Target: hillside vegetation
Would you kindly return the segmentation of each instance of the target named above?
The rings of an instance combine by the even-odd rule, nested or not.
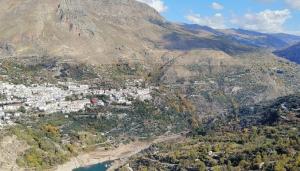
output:
[[[300,149],[299,128],[300,115],[299,108],[300,106],[299,95],[284,97],[257,108],[251,108],[253,113],[246,115],[242,114],[237,118],[223,122],[219,120],[203,124],[188,135],[188,138],[184,141],[171,144],[167,143],[156,144],[136,156],[131,158],[129,165],[135,170],[211,170],[215,171],[224,170],[268,170],[281,171],[286,170],[295,171],[300,169]],[[255,117],[262,122],[248,122],[248,125],[244,125],[245,120],[252,120]],[[118,170],[126,170],[126,165]]]

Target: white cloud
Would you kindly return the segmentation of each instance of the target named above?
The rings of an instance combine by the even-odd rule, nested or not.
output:
[[[137,1],[148,4],[150,6],[155,9],[159,12],[161,12],[159,13],[163,12],[167,10],[167,7],[162,0],[137,0]]]
[[[216,10],[220,10],[224,9],[223,5],[220,4],[216,2],[213,2],[211,5],[212,8]]]
[[[286,3],[292,8],[300,10],[300,0],[285,0]]]
[[[194,24],[196,24],[208,26],[216,29],[225,28],[225,23],[223,15],[221,13],[217,13],[213,16],[203,16],[203,17],[199,14],[191,14],[187,16],[186,17],[187,20]]]
[[[286,31],[286,33],[300,36],[300,31],[297,31],[294,30],[290,31]]]
[[[258,31],[267,32],[283,32],[284,30],[283,26],[288,19],[291,18],[291,14],[290,10],[286,9],[282,10],[268,10],[268,9],[258,13],[248,13],[246,14],[242,17],[236,17],[231,19],[231,23],[238,26],[239,27],[246,29]]]
[[[300,10],[300,0],[281,0],[284,1],[289,7],[290,8]],[[255,1],[263,3],[273,3],[279,0],[255,0]]]

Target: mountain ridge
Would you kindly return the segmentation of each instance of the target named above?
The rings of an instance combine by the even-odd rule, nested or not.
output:
[[[89,0],[85,1],[77,0],[70,1],[66,0],[47,0],[43,1],[31,0],[24,1],[16,0],[5,0],[0,2],[0,55],[5,56],[53,56],[93,64],[104,64],[119,63],[120,61],[139,62],[148,64],[155,63],[162,63],[163,56],[175,56],[180,55],[187,51],[194,50],[209,49],[217,51],[222,51],[231,55],[235,55],[241,53],[254,51],[258,48],[263,48],[267,47],[276,48],[286,46],[286,42],[279,42],[273,45],[267,44],[274,39],[268,40],[260,39],[254,40],[225,33],[225,31],[215,30],[208,27],[202,27],[200,31],[206,33],[198,35],[197,30],[184,28],[184,26],[166,21],[157,11],[145,4],[132,0],[116,0],[112,1],[106,0]],[[285,39],[292,39],[286,35]]]
[[[195,24],[182,24],[182,27],[187,30],[196,33],[194,34],[198,34],[202,32],[202,34],[207,34],[211,36],[218,36],[228,40],[229,41],[234,41],[244,45],[251,46],[259,48],[263,48],[282,49],[282,48],[290,46],[298,42],[300,42],[300,36],[282,33],[274,34],[262,33],[260,32],[241,29],[213,29],[207,26],[202,26]]]
[[[289,60],[297,63],[300,64],[300,43],[293,45],[287,48],[280,50],[274,52],[274,54],[280,57],[285,58]]]

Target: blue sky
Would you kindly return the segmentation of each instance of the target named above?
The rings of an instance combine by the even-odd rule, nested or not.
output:
[[[300,0],[137,0],[148,4],[157,9],[164,17],[170,21],[181,23],[192,23],[202,25],[207,25],[214,28],[241,28],[264,32],[283,32],[296,34],[300,34]]]

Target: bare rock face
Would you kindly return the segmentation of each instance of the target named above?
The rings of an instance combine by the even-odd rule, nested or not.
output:
[[[14,55],[19,56],[38,55],[36,56],[46,55],[68,57],[81,61],[87,61],[90,63],[101,64],[117,62],[120,59],[132,59],[133,55],[138,60],[143,60],[141,56],[147,51],[154,46],[152,42],[157,42],[161,39],[164,29],[158,25],[165,22],[163,18],[153,9],[144,4],[131,0],[45,0],[41,1],[37,0],[4,0],[0,2],[0,43],[1,41],[0,52],[1,55]]]
[[[143,4],[136,2],[132,0],[108,0],[94,1],[90,0],[86,1],[78,0],[61,0],[57,10],[57,16],[60,22],[68,23],[69,27],[69,31],[73,30],[78,31],[87,32],[92,35],[95,35],[98,30],[97,25],[98,23],[114,25],[118,27],[127,26],[130,30],[130,26],[132,29],[140,27],[138,25],[144,25],[152,21],[163,22],[163,18],[154,10]]]

